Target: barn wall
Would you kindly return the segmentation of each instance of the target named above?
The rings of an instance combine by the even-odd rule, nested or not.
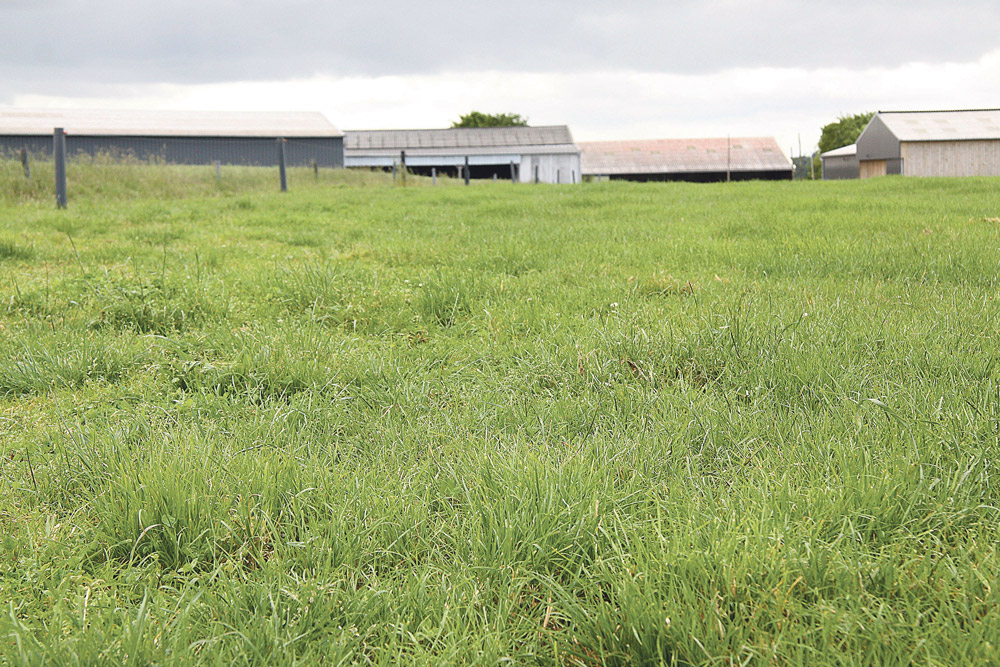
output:
[[[887,169],[886,160],[861,160],[859,163],[860,166],[859,175],[861,179],[865,179],[887,175]]]
[[[219,161],[223,164],[258,166],[276,166],[278,162],[277,139],[261,137],[110,137],[82,136],[67,134],[67,155],[90,155],[107,154],[113,157],[127,157],[143,161],[157,160],[172,164],[186,164],[205,165]],[[289,139],[286,144],[286,161],[291,166],[309,166],[314,159],[321,167],[343,167],[343,138],[339,137]],[[52,136],[0,136],[0,153],[19,150],[24,147],[34,154],[52,155]]]
[[[974,140],[970,141],[909,142],[902,143],[901,148],[905,174],[909,176],[937,176],[952,177],[975,176],[1000,176],[1000,140]]]
[[[536,165],[538,169],[538,180],[543,183],[557,183],[568,184],[573,182],[581,183],[581,160],[579,154],[541,154],[537,155],[522,155],[519,176],[521,182],[529,183],[534,182]]]
[[[823,180],[835,180],[858,179],[860,175],[860,171],[859,162],[856,155],[851,155],[847,156],[835,156],[822,158]]]
[[[886,160],[900,157],[900,142],[877,114],[869,123],[863,131],[856,142],[857,152],[857,158],[862,161],[871,160]]]
[[[53,137],[50,135],[46,137],[30,136],[22,136],[0,135],[0,157],[6,157],[18,152],[23,148],[27,150],[32,156],[45,155],[51,156],[53,147]]]

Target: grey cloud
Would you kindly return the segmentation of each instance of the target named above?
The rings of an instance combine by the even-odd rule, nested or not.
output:
[[[927,0],[896,2],[753,0],[600,2],[595,0],[567,2],[507,0],[482,4],[456,0],[347,2],[238,0],[139,0],[123,3],[118,0],[0,0],[0,21],[11,38],[0,41],[0,100],[16,92],[64,93],[78,88],[160,82],[181,83],[282,79],[322,73],[337,76],[424,73],[460,70],[572,71],[623,68],[635,70],[699,73],[733,67],[891,66],[911,61],[968,61],[995,47],[1000,20],[1000,3],[979,1],[950,4]]]

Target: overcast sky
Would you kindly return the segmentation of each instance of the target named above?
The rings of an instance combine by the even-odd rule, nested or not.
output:
[[[787,150],[812,149],[822,125],[843,114],[880,109],[999,107],[1000,97],[1000,1],[985,1],[725,0],[678,1],[508,0],[486,3],[450,0],[403,1],[229,0],[0,0],[0,106],[33,107],[320,110],[341,129],[444,127],[468,110],[521,113],[534,124],[569,124],[577,140],[771,135]]]

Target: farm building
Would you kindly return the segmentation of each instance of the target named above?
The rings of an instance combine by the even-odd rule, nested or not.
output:
[[[856,143],[846,146],[825,152],[820,155],[822,162],[822,176],[823,180],[859,179],[859,166]]]
[[[926,111],[880,111],[871,120],[859,137],[856,145],[861,179],[897,173],[908,176],[1000,176],[1000,109],[986,110]]]
[[[681,139],[581,142],[583,175],[600,180],[671,181],[711,182],[731,180],[784,180],[792,178],[793,166],[773,138],[767,137],[750,138]]]
[[[535,127],[460,128],[421,130],[377,130],[347,131],[345,139],[345,163],[346,167],[390,168],[404,159],[409,171],[429,175],[434,168],[438,173],[460,176],[467,159],[471,178],[489,179],[496,175],[501,179],[515,179],[521,182],[574,183],[581,181],[580,151],[566,126],[541,126]]]
[[[324,167],[343,167],[343,134],[318,112],[225,112],[56,110],[0,109],[0,154],[27,149],[30,153],[52,154],[54,128],[64,128],[68,155],[83,154],[89,155],[108,154],[114,157],[129,157],[144,161],[155,160],[173,164],[211,164],[218,161],[223,164],[273,166],[278,163],[277,138],[285,138],[286,162],[291,165],[311,165],[313,161]]]

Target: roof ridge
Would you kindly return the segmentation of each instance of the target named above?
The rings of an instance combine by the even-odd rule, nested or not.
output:
[[[880,110],[876,113],[881,114],[912,113],[910,114],[923,113],[971,113],[991,111],[992,112],[1000,112],[1000,108],[978,108],[974,109],[963,109],[917,110]]]
[[[345,132],[353,132],[357,133],[364,132],[440,132],[462,130],[468,131],[493,130],[541,129],[568,128],[567,124],[558,124],[556,125],[516,126],[503,126],[472,128],[468,127],[452,128],[422,128],[368,129],[353,129],[345,130]]]

